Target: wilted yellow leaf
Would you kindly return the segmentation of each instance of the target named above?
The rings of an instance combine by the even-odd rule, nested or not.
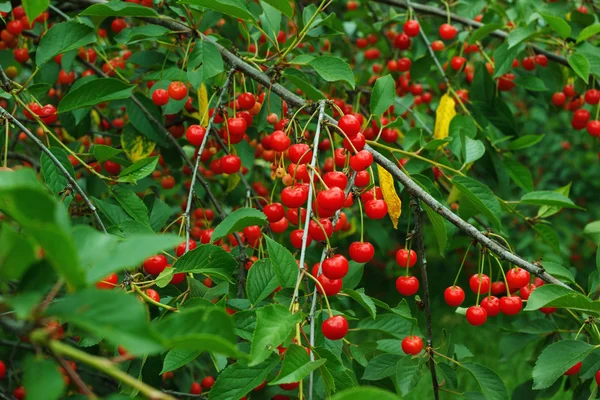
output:
[[[439,139],[443,139],[449,136],[449,129],[450,123],[453,118],[456,114],[455,107],[456,104],[454,100],[450,95],[446,93],[442,97],[440,101],[439,105],[436,111],[436,120],[434,132],[434,138]]]
[[[100,126],[101,120],[101,118],[98,112],[94,109],[92,109],[90,113],[91,117],[93,121],[96,126]]]
[[[153,152],[156,144],[145,137],[134,129],[124,129],[124,130],[121,136],[121,141],[122,147],[128,158],[133,162],[134,162],[147,157]]]
[[[199,120],[202,121],[202,126],[206,127],[208,124],[208,108],[209,108],[207,91],[206,87],[204,83],[202,83],[199,88],[198,91],[199,110],[198,112],[199,116]]]
[[[66,129],[65,128],[61,128],[61,132],[63,139],[70,143],[70,142],[74,142],[76,139],[70,135]]]
[[[379,165],[377,165],[378,169],[379,183],[383,197],[388,207],[388,214],[392,222],[395,229],[397,229],[398,224],[398,220],[401,214],[401,201],[396,192],[394,183],[394,179],[389,172]]]

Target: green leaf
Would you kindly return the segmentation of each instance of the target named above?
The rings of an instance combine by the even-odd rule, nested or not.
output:
[[[112,1],[107,3],[95,4],[84,10],[80,15],[87,16],[112,17],[159,17],[158,13],[153,8],[127,2]]]
[[[508,400],[509,398],[507,389],[504,383],[498,375],[497,373],[487,367],[474,363],[468,362],[466,363],[462,363],[462,367],[471,373],[481,388],[483,394],[487,400]]]
[[[396,383],[401,392],[402,396],[407,396],[416,387],[420,380],[422,375],[421,372],[421,364],[418,359],[415,359],[409,356],[404,356],[396,365]]]
[[[362,377],[363,380],[380,380],[396,374],[396,364],[401,360],[402,356],[394,354],[382,354],[369,361],[365,369],[364,373]]]
[[[560,254],[560,240],[556,231],[547,225],[536,224],[533,227],[535,231],[546,243],[550,245],[555,253]]]
[[[537,77],[528,75],[518,75],[514,81],[515,84],[527,90],[532,91],[549,91],[545,84],[543,80]]]
[[[224,70],[224,66],[222,57],[216,46],[212,43],[207,41],[198,41],[195,46],[194,49],[190,55],[188,65],[188,71],[193,70],[202,64],[202,69],[203,79],[206,80],[211,78],[223,72]]]
[[[61,113],[77,109],[96,105],[100,103],[120,99],[130,98],[135,85],[129,85],[117,79],[111,78],[100,78],[88,82],[75,89],[68,92],[61,101],[58,108],[58,112]]]
[[[596,253],[596,265],[597,271],[599,271],[600,273],[600,246],[599,246]]]
[[[409,316],[395,314],[391,314],[378,314],[374,320],[371,318],[367,318],[360,321],[357,327],[361,330],[370,330],[375,331],[401,339],[411,334],[411,329],[413,335],[421,336],[417,327],[413,325],[414,320]]]
[[[529,192],[533,191],[533,179],[531,173],[528,168],[521,164],[517,161],[513,159],[505,158],[502,162],[512,180],[521,188],[525,191]]]
[[[96,42],[96,36],[93,28],[85,24],[80,23],[75,20],[54,24],[41,39],[36,52],[36,64],[39,67],[59,54],[78,49],[83,46]]]
[[[233,284],[232,275],[237,266],[237,262],[233,256],[220,247],[210,244],[203,244],[189,251],[177,260],[173,266],[177,273],[198,273],[211,276],[217,276],[230,282]]]
[[[41,15],[49,6],[49,0],[22,0],[22,5],[24,9],[26,15],[29,21],[33,21],[37,17]]]
[[[0,247],[0,265],[8,266],[0,269],[0,277],[6,280],[19,280],[29,267],[36,262],[35,243],[29,238],[10,224],[2,224],[2,229],[0,232],[0,243],[3,243]]]
[[[250,22],[254,22],[255,18],[248,8],[247,3],[242,0],[221,0],[217,1],[211,0],[179,0],[177,4],[189,4],[204,7],[216,11],[235,18]]]
[[[98,162],[102,163],[115,157],[122,152],[120,151],[122,150],[114,148],[110,146],[102,145],[93,145],[93,153]]]
[[[268,236],[264,236],[267,246],[267,251],[273,268],[278,278],[282,288],[287,288],[294,287],[298,274],[298,265],[293,255],[283,246],[269,237]]]
[[[214,230],[211,237],[211,242],[213,243],[222,238],[232,233],[240,231],[247,227],[256,225],[261,226],[265,225],[267,222],[265,214],[263,212],[253,208],[241,208],[231,213],[220,223],[217,226]]]
[[[273,357],[273,358],[257,365],[250,366],[241,361],[231,364],[220,373],[214,385],[210,391],[210,400],[225,400],[240,399],[265,381],[270,373],[280,361],[280,357]]]
[[[154,38],[159,37],[165,35],[171,31],[167,28],[157,25],[144,25],[131,28],[125,29],[118,34],[114,39],[119,43],[124,44],[136,42],[142,40],[149,38]]]
[[[136,131],[140,133],[150,140],[160,144],[166,144],[165,136],[158,126],[152,123],[146,114],[142,111],[143,110],[130,100],[126,104],[127,114],[134,131]],[[151,100],[146,97],[136,93],[136,97],[144,107],[158,121],[162,123],[163,119],[160,112]]]
[[[591,25],[590,25],[585,28],[580,32],[578,37],[577,39],[577,43],[579,43],[586,40],[591,37],[599,33],[600,33],[600,24],[596,23]]]
[[[377,79],[375,83],[374,88],[371,94],[370,103],[370,110],[371,114],[378,116],[382,115],[394,102],[396,94],[395,82],[391,75],[389,74]]]
[[[110,291],[91,288],[66,295],[50,305],[45,314],[51,316],[59,318],[63,323],[67,322],[93,335],[102,337],[116,345],[121,345],[133,354],[147,354],[159,352],[163,349],[154,333],[150,331],[148,323],[148,313],[144,304],[138,300],[136,296],[118,290]]]
[[[67,188],[69,184],[67,179],[46,153],[42,153],[40,157],[41,174],[46,183],[54,194],[57,195]],[[56,147],[50,147],[49,150],[58,160],[62,166],[66,169],[71,177],[75,178],[75,171],[66,153],[62,148]],[[67,208],[74,196],[70,195],[66,197],[64,202]]]
[[[148,211],[144,203],[137,195],[134,191],[122,185],[118,185],[113,187],[111,190],[115,198],[127,213],[136,221],[144,225],[148,226],[150,225]]]
[[[289,0],[261,0],[264,2],[279,10],[279,11],[285,15],[289,18],[293,18],[294,12]]]
[[[526,194],[521,198],[520,202],[526,204],[530,204],[544,206],[553,206],[565,208],[570,208],[583,209],[576,205],[566,196],[560,193],[552,191],[537,191],[535,192],[531,192]]]
[[[328,82],[345,81],[354,89],[355,85],[355,80],[354,75],[348,63],[339,57],[327,56],[319,56],[307,63],[314,68],[321,78]]]
[[[472,44],[483,39],[496,30],[503,28],[503,24],[497,23],[489,23],[479,28],[472,33],[469,38],[468,43]]]
[[[583,233],[589,236],[596,244],[600,245],[600,220],[596,221],[594,221],[587,224],[584,228]]]
[[[538,211],[538,217],[543,218],[547,218],[557,213],[561,210],[561,207],[541,206]],[[568,197],[570,195],[571,183],[570,183],[562,187],[555,189],[555,191],[563,195]]]
[[[155,156],[141,159],[135,162],[135,163],[124,169],[120,172],[118,180],[120,182],[127,182],[135,184],[139,180],[144,178],[149,175],[155,170],[158,163],[159,157]]]
[[[254,263],[248,272],[246,283],[246,289],[248,298],[254,306],[269,296],[279,285],[279,280],[273,270],[270,259],[260,259]]]
[[[423,204],[422,206],[426,213],[428,218],[432,225],[437,242],[440,254],[443,255],[445,251],[448,239],[448,234],[445,221],[443,217],[437,213],[427,205]]]
[[[267,3],[261,1],[259,3],[263,10],[263,12],[260,16],[260,22],[267,34],[273,41],[277,41],[277,36],[281,28],[281,23],[282,15],[278,10]]]
[[[525,27],[521,27],[514,30],[509,33],[507,41],[509,49],[513,48],[519,44],[539,34],[533,27],[529,26]]]
[[[277,304],[273,304],[256,310],[257,319],[256,326],[251,346],[251,354],[252,362],[248,365],[253,366],[261,363],[269,357],[276,349],[293,331],[294,325],[302,320],[301,313],[291,314],[287,307]]]
[[[178,348],[169,351],[166,355],[164,359],[163,366],[160,375],[166,372],[173,371],[188,364],[198,357],[201,353],[201,351],[188,349],[184,349]]]
[[[305,348],[295,344],[291,344],[287,349],[284,356],[283,364],[279,373],[275,379],[268,384],[271,385],[275,385],[292,383],[297,382],[303,379],[326,362],[328,360],[322,359],[315,361],[310,361],[310,358]]]
[[[500,228],[502,215],[499,203],[494,194],[490,189],[490,188],[480,182],[464,176],[455,176],[452,180],[452,182],[459,191],[476,207],[478,211],[485,215],[496,228]]]
[[[561,38],[565,39],[570,36],[571,31],[571,27],[564,19],[545,13],[541,13],[542,16],[550,26]]]
[[[376,317],[376,308],[374,303],[372,299],[364,293],[364,289],[361,288],[356,290],[346,289],[342,291],[356,301],[367,310],[373,319],[377,318]]]
[[[65,386],[65,382],[63,377],[59,370],[59,366],[53,359],[45,359],[41,356],[29,355],[25,361],[23,382],[28,400],[55,400],[63,397]]]
[[[170,348],[178,348],[201,351],[209,351],[229,356],[240,356],[238,349],[237,351],[234,319],[222,308],[211,304],[210,306],[203,305],[184,309],[177,313],[171,313],[155,325],[157,331]]]
[[[307,98],[311,100],[317,100],[326,99],[322,92],[315,87],[311,83],[303,72],[297,69],[293,68],[286,68],[283,73],[284,78],[294,86],[302,91],[304,95]]]
[[[594,350],[594,346],[578,340],[563,340],[552,344],[544,349],[538,358],[532,373],[533,377],[533,389],[538,390],[548,388],[570,368],[579,362],[583,360]]]
[[[330,400],[358,400],[356,399],[365,400],[397,400],[398,396],[388,391],[378,388],[367,386],[362,386],[344,390],[335,394]]]
[[[485,145],[479,140],[475,140],[470,138],[466,136],[464,139],[465,143],[465,157],[464,164],[468,164],[478,160],[485,154]]]
[[[578,292],[556,285],[546,284],[537,288],[532,292],[524,311],[532,311],[544,307],[568,308],[598,315],[600,314],[600,301],[594,301],[583,295]]]
[[[519,54],[523,50],[523,46],[516,46],[509,49],[509,45],[506,41],[494,51],[494,62],[495,68],[493,77],[496,78],[500,77],[511,69],[513,61]]]
[[[587,58],[583,54],[579,53],[574,53],[569,56],[567,60],[569,64],[575,73],[587,84],[589,79],[590,69],[591,68],[590,63]]]
[[[520,137],[509,143],[508,148],[510,150],[519,150],[527,148],[532,146],[538,143],[543,139],[545,135],[544,134],[540,135],[527,135]]]
[[[543,265],[544,269],[551,275],[557,278],[561,278],[570,282],[570,283],[574,283],[575,279],[571,271],[563,266],[553,262],[545,261],[544,260]]]

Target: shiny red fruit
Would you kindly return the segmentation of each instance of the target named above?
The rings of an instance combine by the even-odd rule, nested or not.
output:
[[[402,341],[401,347],[404,353],[411,355],[416,355],[420,353],[423,348],[423,342],[421,338],[417,336],[406,336]]]
[[[332,317],[328,318],[323,322],[321,327],[324,337],[330,340],[338,340],[343,338],[347,334],[348,330],[348,323],[345,317],[337,315]]]
[[[454,39],[457,33],[457,32],[456,28],[449,24],[446,23],[441,25],[439,29],[439,33],[440,37],[444,40],[450,40]]]
[[[206,133],[206,129],[199,125],[190,125],[186,131],[186,138],[189,143],[193,146],[199,146],[201,145]]]
[[[479,275],[480,274],[475,274],[471,276],[469,281],[469,285],[472,292],[477,294],[478,292],[482,294],[488,293],[490,288],[490,279],[487,275],[483,274]]]
[[[171,82],[168,87],[168,93],[170,97],[177,101],[182,100],[186,97],[188,93],[188,89],[184,83],[179,81],[174,81],[176,82]]]
[[[467,309],[466,314],[466,318],[468,323],[474,326],[478,326],[482,325],[486,322],[487,318],[487,311],[480,306],[472,306]]]
[[[146,273],[153,275],[158,275],[167,267],[168,263],[167,259],[164,255],[160,254],[153,256],[149,257],[143,262],[143,267]]]
[[[529,283],[530,279],[530,274],[525,270],[518,267],[509,269],[506,274],[506,279],[508,283],[511,292],[515,291],[525,286]]]
[[[265,214],[269,222],[276,222],[280,220],[284,217],[285,213],[284,207],[281,203],[275,202],[277,203],[272,203],[267,205],[263,207],[263,211]]]
[[[303,187],[299,186],[288,186],[283,189],[281,193],[281,197],[282,203],[286,206],[290,208],[298,208],[302,206],[306,202],[308,198],[308,190]]]
[[[201,382],[202,387],[206,388],[204,389],[209,389],[214,385],[215,381],[214,377],[210,376],[206,376],[208,377],[203,378]]]
[[[420,26],[418,21],[414,20],[409,20],[404,24],[403,29],[404,33],[411,37],[414,37],[418,35],[420,30]]]
[[[578,374],[582,366],[582,362],[578,362],[567,370],[564,374],[564,375],[569,376]],[[596,376],[598,375],[597,373]]]
[[[403,268],[408,268],[412,267],[416,264],[417,260],[417,255],[414,250],[400,249],[396,252],[395,258],[398,265]]]
[[[465,298],[465,294],[463,289],[457,286],[451,286],[444,290],[444,297],[445,301],[449,306],[454,307],[458,307],[464,302]]]
[[[361,126],[360,122],[354,115],[350,114],[345,114],[338,122],[338,127],[350,138],[354,138],[360,131]]]
[[[373,161],[373,157],[371,153],[366,150],[361,150],[356,154],[350,157],[350,167],[355,171],[362,171],[366,169],[371,165]]]
[[[202,388],[201,384],[197,382],[193,382],[190,387],[190,394],[194,394],[197,395],[202,393]]]
[[[95,286],[99,289],[108,289],[108,290],[112,289],[117,285],[118,281],[118,276],[116,273],[112,273],[106,277],[101,281],[97,282]],[[1,375],[0,378],[1,380]]]
[[[417,278],[413,276],[400,276],[396,281],[396,288],[399,293],[405,296],[411,296],[417,293],[419,286],[419,282]]]
[[[241,166],[241,159],[236,155],[230,154],[222,157],[220,161],[220,165],[223,172],[228,174],[232,174],[236,173],[240,170]]]
[[[485,309],[487,313],[487,316],[492,317],[493,317],[499,314],[501,310],[500,305],[500,299],[494,296],[486,296],[480,303],[481,307]]]
[[[365,263],[370,262],[374,255],[374,248],[372,244],[368,242],[353,242],[349,248],[349,252],[350,258],[354,261],[358,263]]]
[[[166,90],[158,88],[152,94],[152,100],[155,105],[160,106],[158,107],[163,106],[167,104],[169,100],[169,94]]]
[[[589,89],[585,94],[585,102],[590,105],[595,105],[599,103],[600,101],[600,90],[594,89]]]
[[[340,292],[342,288],[343,283],[341,279],[331,280],[322,274],[317,278],[324,290],[327,296],[333,296]],[[319,293],[322,293],[321,288],[317,286]]]
[[[381,199],[373,199],[365,202],[364,207],[365,213],[368,218],[377,220],[383,218],[387,215],[388,209],[387,203]]]
[[[500,308],[502,312],[506,315],[515,315],[519,313],[522,309],[522,299],[518,296],[511,296],[509,297],[502,297],[500,300]]]
[[[181,257],[185,252],[186,248],[186,243],[182,241],[175,249],[175,250],[177,257]],[[196,242],[190,239],[188,249],[189,247],[189,251],[194,250],[197,246]]]
[[[348,260],[342,254],[337,254],[332,257],[325,259],[322,264],[322,272],[327,278],[332,279],[340,279],[344,278],[347,274],[349,269],[349,265]]]

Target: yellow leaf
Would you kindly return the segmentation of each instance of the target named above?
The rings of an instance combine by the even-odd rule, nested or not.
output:
[[[456,114],[455,107],[456,103],[449,94],[444,94],[441,99],[438,107],[436,111],[436,120],[434,132],[434,137],[437,139],[445,139],[449,134],[449,129],[450,123],[453,118]]]
[[[128,129],[125,128],[121,136],[121,141],[122,147],[128,158],[133,162],[134,162],[147,157],[153,152],[156,144],[145,137],[131,127]]]
[[[202,83],[199,88],[197,92],[198,92],[199,112],[198,112],[200,119],[198,120],[202,121],[202,126],[205,127],[208,125],[208,110],[209,108],[207,91],[206,87],[204,83]]]
[[[379,165],[377,165],[378,169],[379,183],[383,197],[388,207],[388,214],[396,230],[398,225],[398,220],[401,214],[401,201],[396,192],[394,184],[394,179],[389,172]]]
[[[65,128],[61,128],[61,132],[62,136],[66,141],[70,143],[70,142],[74,142],[76,139],[69,134]]]
[[[94,109],[92,109],[90,113],[91,116],[96,126],[100,126],[101,120],[101,118],[98,112]]]

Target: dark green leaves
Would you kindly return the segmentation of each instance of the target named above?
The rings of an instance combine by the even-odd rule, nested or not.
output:
[[[96,41],[96,36],[93,27],[78,22],[74,20],[56,24],[52,26],[42,38],[36,52],[36,64],[40,66],[50,60],[55,56],[59,54],[78,49],[81,47]]]
[[[508,400],[509,398],[506,386],[497,373],[490,369],[479,364],[469,362],[467,363],[462,363],[462,367],[471,373],[479,385],[486,400]]]
[[[582,30],[577,38],[577,43],[579,43],[586,40],[591,37],[599,33],[600,33],[600,24],[596,23],[589,26],[588,26]]]
[[[217,1],[211,0],[179,0],[179,4],[188,4],[200,6],[228,15],[235,18],[250,22],[254,22],[255,18],[248,8],[247,3],[242,0],[221,0]]]
[[[594,221],[587,224],[584,228],[583,232],[591,238],[596,244],[600,245],[600,220],[598,221]]]
[[[600,301],[594,301],[583,295],[578,292],[556,285],[546,284],[541,287],[535,289],[532,293],[525,308],[526,311],[536,310],[543,307],[550,307],[567,308],[581,311],[597,315],[600,315]]]
[[[499,23],[490,23],[481,27],[476,30],[470,35],[468,43],[472,44],[483,39],[496,30],[503,28],[503,25]]]
[[[195,273],[199,273],[211,276],[216,276],[229,281],[233,282],[231,277],[237,265],[236,261],[231,255],[221,248],[217,246],[209,244],[200,245],[195,249],[191,250],[178,259],[174,265],[177,273],[188,272]]]
[[[264,236],[267,245],[267,249],[272,266],[278,278],[280,283],[283,288],[294,287],[297,278],[298,270],[298,265],[292,254],[283,246],[267,236]]]
[[[270,259],[262,259],[255,262],[250,269],[246,281],[246,289],[248,297],[252,304],[254,305],[265,299],[267,297],[279,286],[279,281],[273,269]]]
[[[508,148],[511,150],[518,150],[527,148],[533,146],[539,142],[543,139],[545,135],[527,135],[520,137],[509,143]]]
[[[260,308],[256,311],[257,319],[256,327],[251,346],[251,355],[252,361],[249,366],[254,366],[261,363],[268,358],[271,353],[293,332],[294,325],[302,320],[301,312],[293,314],[284,306],[275,304]]]
[[[49,0],[22,0],[22,5],[24,9],[26,15],[30,21],[32,21],[48,8],[49,4]]]
[[[370,99],[370,110],[373,115],[379,116],[385,112],[394,102],[396,93],[395,90],[395,81],[389,74],[377,79]]]
[[[281,13],[285,15],[289,18],[293,17],[294,12],[289,0],[262,0],[263,2],[268,4],[280,11]]]
[[[422,364],[419,359],[414,358],[410,356],[404,356],[396,365],[396,383],[402,395],[405,396],[413,390],[419,382],[422,375],[421,370]]]
[[[241,208],[229,214],[214,230],[211,237],[211,242],[214,242],[234,232],[238,232],[247,227],[257,225],[262,226],[267,223],[266,217],[264,213],[254,208]]]
[[[360,289],[354,290],[349,289],[343,290],[347,295],[356,301],[367,310],[374,320],[376,316],[376,308],[374,303],[372,299],[364,293],[364,289]]]
[[[338,393],[332,397],[332,400],[354,400],[358,399],[363,400],[397,400],[398,396],[397,395],[385,390],[373,387],[363,386],[364,387],[359,387],[348,389]]]
[[[490,188],[476,180],[462,176],[457,176],[452,179],[452,182],[468,201],[472,203],[478,211],[485,215],[496,228],[499,228],[501,224],[501,210],[498,201]]]
[[[355,86],[355,81],[353,72],[347,62],[338,57],[328,56],[318,56],[307,63],[327,82],[346,81],[353,89]]]
[[[163,373],[175,370],[191,362],[201,354],[201,351],[182,348],[178,348],[169,351],[164,358],[163,367],[160,373],[163,374]]]
[[[533,370],[533,389],[538,390],[548,388],[570,368],[587,357],[593,351],[594,347],[584,342],[576,340],[564,340],[552,344],[544,349],[538,358],[535,366]]]
[[[147,157],[149,158],[144,158],[137,161],[133,164],[126,168],[122,170],[117,181],[122,182],[129,182],[135,184],[139,180],[151,174],[155,169],[158,163],[159,157]]]
[[[571,31],[571,27],[564,19],[551,15],[547,13],[542,13],[541,15],[552,28],[561,38],[566,39],[570,35]]]
[[[144,203],[137,195],[134,191],[124,186],[115,186],[111,190],[115,198],[126,212],[136,221],[143,225],[150,226],[148,211]]]
[[[80,14],[86,16],[113,17],[158,17],[158,13],[153,8],[127,2],[112,1],[108,3],[96,4],[89,7]]]
[[[536,192],[531,192],[524,195],[521,199],[521,203],[537,205],[544,206],[553,206],[565,208],[573,208],[582,209],[576,205],[566,196],[560,193],[552,191],[538,191]]]
[[[396,364],[403,357],[395,354],[382,354],[369,361],[365,369],[364,373],[362,377],[363,380],[380,380],[396,374]]]
[[[62,375],[59,370],[59,365],[53,360],[49,359],[45,359],[40,356],[29,355],[25,362],[23,383],[28,400],[55,400],[61,398],[64,392],[65,386],[65,382]]]
[[[238,361],[230,365],[220,373],[215,383],[210,392],[210,400],[225,400],[240,399],[265,381],[268,375],[275,367],[280,360],[277,356],[272,359],[253,366],[249,366],[242,361]]]
[[[569,56],[567,60],[569,64],[575,73],[586,83],[588,82],[591,66],[588,60],[583,54],[579,53],[574,53]]]
[[[129,85],[117,79],[111,78],[100,78],[87,82],[73,90],[68,92],[61,101],[58,108],[58,112],[62,113],[76,109],[92,106],[104,102],[128,98],[130,97],[135,85]]]
[[[41,173],[46,183],[53,193],[57,195],[66,189],[69,182],[63,173],[59,168],[46,153],[42,153],[40,157]],[[62,148],[56,147],[50,147],[49,150],[58,160],[62,166],[66,169],[71,177],[75,177],[75,172],[71,163],[70,162],[66,153]],[[73,197],[72,195],[65,197],[65,204],[68,206]]]
[[[294,344],[292,344],[287,348],[281,369],[277,377],[273,381],[269,382],[269,385],[274,385],[292,383],[300,381],[313,371],[318,368],[326,362],[326,360],[322,359],[315,361],[310,361],[310,358],[305,348]]]

